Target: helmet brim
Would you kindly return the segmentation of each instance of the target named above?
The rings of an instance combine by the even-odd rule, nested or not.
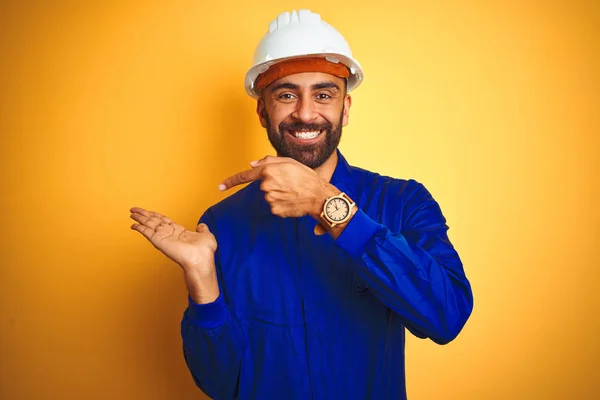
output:
[[[259,75],[267,71],[269,67],[278,63],[294,59],[305,58],[311,58],[316,57],[321,58],[325,58],[332,62],[341,62],[350,70],[350,74],[348,78],[348,92],[355,90],[362,82],[364,78],[362,68],[358,62],[358,61],[343,55],[335,53],[318,53],[314,54],[308,54],[288,57],[265,61],[254,66],[248,71],[245,77],[245,87],[247,94],[256,99],[260,98],[260,93],[256,89],[254,84]]]

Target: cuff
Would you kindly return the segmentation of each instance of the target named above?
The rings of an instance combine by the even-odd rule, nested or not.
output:
[[[355,259],[360,257],[365,251],[366,246],[368,242],[382,226],[373,220],[359,208],[335,242]]]
[[[229,315],[229,311],[221,292],[218,298],[213,302],[205,304],[196,304],[188,294],[188,299],[189,303],[188,306],[187,319],[194,325],[203,329],[211,329],[216,328],[224,324],[227,320]]]

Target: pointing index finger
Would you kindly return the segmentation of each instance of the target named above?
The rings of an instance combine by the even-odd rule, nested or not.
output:
[[[253,169],[243,171],[236,174],[226,179],[219,185],[219,190],[223,191],[227,190],[235,186],[245,183],[251,182],[260,179],[262,170],[263,168],[258,167]]]

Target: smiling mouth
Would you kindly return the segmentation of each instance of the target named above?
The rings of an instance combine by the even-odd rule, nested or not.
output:
[[[310,140],[314,139],[326,130],[310,130],[312,131],[304,130],[300,130],[296,131],[294,130],[290,130],[287,132],[296,138],[302,140]]]

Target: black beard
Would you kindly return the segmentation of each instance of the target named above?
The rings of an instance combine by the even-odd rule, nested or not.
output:
[[[267,124],[267,131],[269,140],[279,156],[291,158],[313,169],[317,168],[327,161],[332,154],[337,148],[340,142],[342,134],[342,122],[344,109],[343,107],[339,120],[335,127],[327,121],[321,124],[306,124],[298,122],[289,124],[284,122],[280,122],[278,131],[273,128],[268,114],[265,110],[265,117]],[[314,131],[320,131],[325,130],[324,134],[326,135],[324,144],[319,143],[311,144],[299,144],[291,142],[285,140],[285,135],[288,135],[290,130],[297,131],[301,130]]]

